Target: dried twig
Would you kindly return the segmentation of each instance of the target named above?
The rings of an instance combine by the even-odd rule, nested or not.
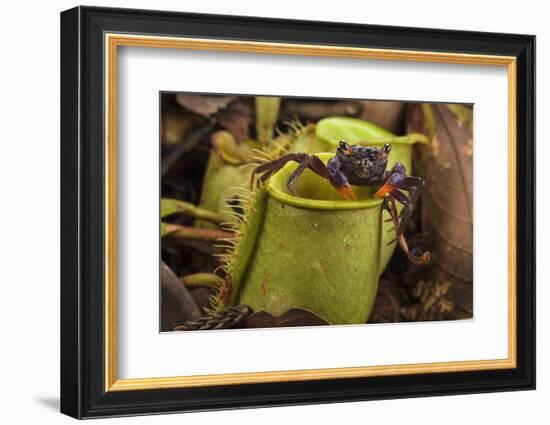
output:
[[[229,307],[219,312],[216,312],[193,321],[188,321],[181,325],[175,327],[174,330],[177,331],[204,330],[232,328],[238,324],[245,318],[252,313],[252,309],[246,305]]]
[[[161,223],[161,235],[171,238],[187,239],[192,240],[215,241],[234,237],[234,233],[216,229],[202,228],[183,226],[177,224],[167,223]]]

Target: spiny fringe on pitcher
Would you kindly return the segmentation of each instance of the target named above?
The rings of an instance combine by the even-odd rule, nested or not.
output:
[[[230,210],[225,212],[230,217],[235,218],[234,222],[221,223],[223,228],[233,232],[234,236],[229,238],[220,239],[221,244],[215,245],[224,251],[214,255],[220,258],[221,265],[214,271],[224,270],[225,276],[224,282],[210,299],[210,313],[216,313],[221,311],[229,305],[233,305],[237,302],[240,290],[240,284],[252,255],[257,233],[260,227],[264,212],[264,202],[266,198],[266,191],[265,187],[243,185],[232,188],[237,195],[233,198],[228,200],[229,203],[237,202],[241,211]],[[261,164],[278,158],[287,153],[298,139],[314,130],[314,125],[305,125],[295,119],[291,122],[285,122],[289,129],[287,133],[282,133],[277,128],[277,136],[269,141],[266,147],[253,150],[256,154],[254,158],[255,162],[242,165],[240,167],[251,167],[251,170]]]
[[[229,305],[235,305],[239,291],[239,286],[251,256],[257,232],[259,228],[263,214],[263,204],[265,197],[265,189],[261,188],[252,190],[247,187],[235,187],[242,212],[231,211],[231,216],[236,218],[236,222],[226,223],[227,229],[233,232],[233,237],[221,239],[219,244],[214,246],[224,249],[222,253],[216,255],[220,260],[221,264],[215,271],[223,270],[225,274],[224,282],[210,299],[211,312],[219,312]]]

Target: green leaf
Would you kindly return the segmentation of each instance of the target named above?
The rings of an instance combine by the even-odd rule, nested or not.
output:
[[[190,203],[176,199],[162,198],[161,201],[161,219],[171,215],[180,213],[195,218],[210,221],[219,224],[227,220],[222,215],[196,206]]]
[[[341,139],[349,143],[364,145],[379,145],[387,143],[392,144],[413,145],[416,143],[428,144],[429,140],[425,135],[418,133],[411,133],[404,136],[396,136],[389,132],[367,121],[355,118],[345,117],[330,117],[319,121],[316,127],[316,136],[320,139],[330,144],[331,150],[336,148]]]
[[[211,138],[211,142],[215,153],[221,157],[227,164],[237,165],[245,163],[253,162],[254,158],[254,149],[260,146],[255,141],[249,140],[245,140],[241,142],[237,142],[234,136],[228,131],[221,130],[213,134]]]
[[[263,145],[266,145],[269,140],[273,137],[274,128],[278,119],[281,101],[282,100],[278,97],[255,96],[256,127],[257,140]]]
[[[344,117],[330,117],[319,121],[316,128],[316,136],[333,144],[337,144],[342,139],[350,143],[355,143],[366,140],[376,138],[394,138],[393,134],[367,121],[354,118]]]

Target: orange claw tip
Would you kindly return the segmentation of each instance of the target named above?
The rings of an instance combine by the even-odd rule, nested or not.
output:
[[[342,186],[337,189],[340,193],[344,199],[351,200],[356,200],[356,196],[354,191],[353,190],[350,185],[345,185],[343,186]]]
[[[391,192],[394,188],[394,187],[389,181],[384,184],[384,185],[380,187],[376,193],[373,195],[378,198],[384,197],[387,193]]]

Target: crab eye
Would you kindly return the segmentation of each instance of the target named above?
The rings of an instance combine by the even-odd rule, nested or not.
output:
[[[339,143],[339,150],[345,155],[351,155],[352,153],[352,151],[351,146],[342,140]]]
[[[386,158],[391,150],[391,145],[387,144],[385,144],[382,148],[378,150],[378,158]]]

